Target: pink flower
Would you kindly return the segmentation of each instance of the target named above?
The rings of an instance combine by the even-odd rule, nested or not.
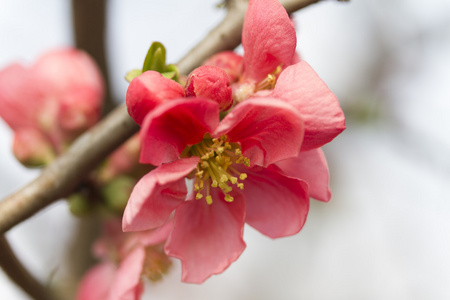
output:
[[[345,128],[343,113],[336,98],[308,64],[302,61],[297,63],[295,30],[283,7],[276,0],[250,0],[243,31],[244,56],[241,60],[228,52],[215,56],[208,61],[218,67],[222,66],[232,81],[237,80],[233,85],[234,102],[228,113],[221,112],[219,99],[210,100],[205,98],[173,99],[152,108],[142,120],[140,162],[159,166],[141,179],[134,188],[124,213],[123,224],[124,231],[148,230],[163,225],[173,215],[175,225],[164,247],[167,254],[181,259],[183,266],[182,281],[200,283],[210,276],[224,271],[244,251],[243,226],[247,223],[269,237],[274,238],[292,235],[301,230],[308,213],[310,195],[321,201],[329,201],[331,195],[328,186],[328,167],[320,147],[330,141]],[[191,179],[194,191],[188,193],[185,178]],[[206,84],[204,95],[215,94]],[[131,89],[131,85],[128,93],[139,93]],[[223,119],[219,122],[219,111]],[[139,111],[139,104],[134,108]]]
[[[162,274],[167,270],[170,265],[168,258],[157,247],[166,240],[170,229],[172,225],[169,223],[165,226],[157,230],[138,233],[122,233],[120,229],[120,223],[116,222],[107,222],[103,239],[99,240],[95,246],[95,255],[103,261],[90,269],[83,278],[79,286],[76,298],[78,300],[96,300],[100,299],[111,300],[138,300],[143,290],[143,284],[142,277],[145,276],[152,280],[158,280]]]
[[[20,142],[21,146],[29,149],[22,149],[21,153],[15,153],[22,162],[39,159],[33,152],[40,153],[44,163],[49,162],[45,159],[61,152],[79,134],[96,123],[100,116],[103,93],[103,82],[99,71],[92,59],[86,53],[73,49],[64,49],[49,52],[43,56],[30,68],[26,68],[18,64],[11,65],[0,72],[0,115],[16,134],[21,133],[15,139]]]
[[[142,178],[134,188],[124,213],[123,226],[124,231],[135,231],[151,229],[163,225],[175,210],[174,227],[165,246],[166,253],[183,261],[183,281],[200,283],[211,275],[223,272],[241,253],[246,248],[242,236],[245,222],[272,238],[295,234],[301,229],[306,219],[309,206],[307,184],[301,180],[284,175],[282,170],[272,163],[298,156],[303,138],[304,125],[301,117],[290,105],[272,98],[250,99],[238,105],[219,122],[219,103],[204,99],[193,98],[173,100],[157,107],[145,118],[141,132],[141,162],[160,166]],[[194,193],[187,196],[185,178],[192,178]]]
[[[240,73],[238,82],[233,85],[233,95],[236,104],[252,97],[262,95],[279,99],[290,104],[301,114],[305,124],[305,135],[301,150],[308,150],[318,148],[329,142],[345,129],[345,119],[336,97],[314,71],[304,60],[294,64],[298,59],[295,53],[296,43],[296,36],[293,24],[282,5],[277,0],[250,0],[244,23],[242,38],[242,44],[244,49],[243,66],[236,63],[237,59],[226,52],[214,60],[211,59],[207,62],[219,66],[225,65],[222,61],[229,57],[230,62],[225,69],[230,76]],[[232,70],[230,66],[236,66]]]

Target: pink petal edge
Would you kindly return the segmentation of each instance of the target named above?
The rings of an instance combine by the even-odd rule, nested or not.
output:
[[[299,156],[277,162],[276,164],[283,172],[287,176],[300,179],[306,181],[308,185],[310,196],[315,199],[320,201],[327,202],[331,199],[331,193],[329,187],[329,174],[327,162],[322,149],[318,148],[312,150],[300,152]]]
[[[295,107],[302,117],[305,124],[305,135],[302,150],[308,150],[320,147],[329,142],[345,129],[345,118],[336,96],[332,93],[326,85],[306,62],[302,61],[285,69],[280,75],[271,96],[281,99]]]
[[[250,0],[243,27],[242,39],[242,43],[244,50],[244,77],[258,82],[274,71],[280,65],[288,65],[292,60],[297,43],[295,29],[284,7],[276,0]]]
[[[243,155],[250,159],[251,166],[256,165],[267,166],[277,161],[298,155],[302,144],[304,131],[301,116],[288,104],[273,98],[265,98],[260,97],[249,99],[239,104],[222,120],[214,134],[216,137],[226,134],[230,142],[239,142],[242,148]]]
[[[173,161],[179,158],[181,153],[186,146],[195,144],[201,142],[205,133],[214,131],[219,122],[219,107],[217,103],[210,100],[198,98],[173,100],[157,107],[145,118],[140,134],[141,140],[141,149],[140,162],[156,165]]]
[[[195,168],[199,161],[199,157],[193,157],[178,160],[172,163],[163,165],[153,170],[140,179],[134,188],[124,212],[122,226],[124,231],[137,231],[155,228],[164,224],[167,220],[172,212],[178,205],[184,201],[187,193],[185,182],[185,177]]]
[[[143,284],[141,281],[141,275],[143,268],[145,256],[145,251],[143,247],[136,247],[120,264],[114,277],[107,300],[138,300],[143,290]]]
[[[288,177],[280,173],[278,169],[274,167],[266,168],[255,168],[251,169],[241,168],[249,175],[244,182],[244,188],[241,192],[245,196],[246,202],[246,222],[263,234],[272,238],[276,238],[293,235],[299,232],[306,221],[309,209],[309,203],[308,186],[304,181],[297,179]]]
[[[173,231],[165,246],[165,250],[168,255],[178,258],[182,261],[182,281],[193,283],[201,283],[213,274],[217,274],[222,272],[234,261],[238,258],[246,246],[243,240],[243,235],[245,212],[245,202],[241,195],[235,195],[234,201],[230,203],[224,201],[223,194],[216,189],[212,189],[213,203],[209,206],[204,199],[187,201],[178,207],[175,214],[175,223]]]

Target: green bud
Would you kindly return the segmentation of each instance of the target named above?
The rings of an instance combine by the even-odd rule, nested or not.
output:
[[[91,210],[92,209],[92,205],[88,198],[84,195],[80,193],[76,193],[74,194],[73,194],[68,197],[69,207],[72,214],[79,217],[87,215]]]
[[[101,192],[103,198],[105,203],[106,207],[113,212],[118,213],[123,213],[124,210],[136,181],[134,178],[127,176],[123,175],[115,178],[102,187]]]

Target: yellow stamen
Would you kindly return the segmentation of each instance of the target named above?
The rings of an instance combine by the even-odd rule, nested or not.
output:
[[[231,196],[227,194],[227,196],[226,194],[224,198],[225,200],[225,201],[229,202],[233,202],[234,198]]]
[[[239,144],[235,143],[226,142],[227,136],[222,136],[219,138],[211,138],[209,134],[206,134],[202,142],[191,146],[188,151],[191,155],[200,157],[201,161],[198,165],[195,173],[194,190],[197,192],[195,198],[199,200],[204,198],[207,204],[212,204],[213,200],[210,194],[210,188],[215,188],[219,187],[225,195],[224,196],[225,201],[231,202],[235,199],[229,194],[232,190],[234,185],[239,189],[243,189],[244,185],[241,181],[247,178],[247,173],[241,173],[232,166],[236,164],[250,165],[250,160],[243,156]]]

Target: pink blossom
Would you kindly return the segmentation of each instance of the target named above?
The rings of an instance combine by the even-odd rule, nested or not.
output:
[[[160,279],[161,273],[165,272],[170,265],[168,258],[158,249],[159,245],[166,240],[172,224],[170,223],[156,230],[137,233],[122,233],[120,229],[120,223],[113,221],[107,222],[103,237],[95,245],[94,252],[102,261],[88,271],[82,280],[79,286],[76,298],[78,300],[96,300],[100,299],[111,300],[138,300],[143,290],[143,283],[142,278],[145,276],[152,280]]]
[[[38,159],[33,153],[35,145],[26,143],[26,139],[34,143],[39,135],[39,141],[37,145],[46,145],[41,147],[40,153],[49,146],[53,150],[43,154],[43,160],[54,153],[59,153],[79,134],[96,123],[100,116],[103,93],[103,82],[99,71],[94,62],[86,53],[73,49],[63,49],[49,52],[38,59],[35,64],[28,68],[18,64],[10,65],[0,72],[0,115],[16,134],[21,131],[21,136],[16,138],[22,146],[29,148],[25,152],[29,153],[30,157],[23,156],[23,152],[15,154],[24,162]],[[25,139],[23,132],[28,132]]]
[[[299,60],[295,53],[296,39],[294,27],[285,10],[276,0],[250,0],[243,31],[243,43],[245,54],[242,59],[227,52],[214,56],[208,63],[218,67],[223,66],[233,84],[234,103],[231,109],[219,121],[220,101],[201,98],[173,99],[154,107],[142,120],[140,162],[159,166],[139,180],[133,191],[124,213],[123,231],[139,231],[160,227],[173,216],[174,226],[165,245],[166,254],[181,259],[183,266],[182,281],[200,283],[210,276],[224,271],[244,251],[243,226],[247,223],[269,237],[274,238],[292,235],[300,231],[307,217],[310,196],[322,201],[329,201],[331,194],[328,187],[328,167],[320,147],[329,142],[345,128],[344,116],[335,96],[306,62]],[[188,193],[185,178],[191,180],[193,192]]]
[[[233,65],[235,69],[225,69],[229,75],[239,73],[239,80],[233,86],[233,95],[236,104],[252,97],[262,95],[279,99],[292,105],[301,114],[305,121],[305,137],[301,150],[308,150],[320,147],[329,142],[345,129],[345,119],[336,97],[308,64],[304,61],[297,62],[298,58],[295,51],[297,41],[294,26],[282,5],[276,0],[250,0],[244,23],[242,38],[242,44],[244,49],[243,66],[234,64],[235,58],[231,58],[228,66]],[[217,59],[208,62],[220,67],[224,63]]]
[[[309,203],[307,184],[300,179],[288,177],[274,163],[284,159],[298,156],[302,144],[304,128],[301,116],[288,104],[272,98],[260,98],[250,99],[238,105],[219,122],[219,103],[206,99],[192,98],[173,100],[157,107],[145,118],[141,131],[142,142],[141,161],[160,166],[142,178],[134,188],[124,213],[123,226],[124,231],[135,231],[151,229],[163,225],[174,211],[174,227],[165,246],[166,253],[180,259],[183,264],[183,281],[200,283],[212,275],[223,271],[244,251],[243,228],[245,221],[264,234],[274,238],[295,234],[301,229],[306,219]],[[191,178],[194,192],[188,196],[185,178]]]

